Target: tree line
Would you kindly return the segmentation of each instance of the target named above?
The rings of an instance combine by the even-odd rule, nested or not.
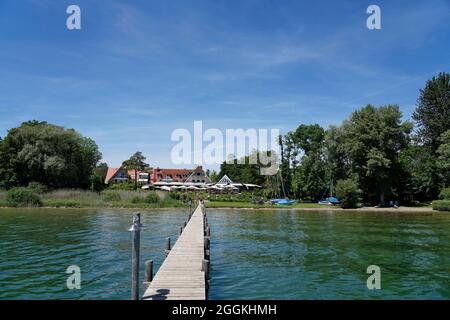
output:
[[[293,198],[316,201],[330,194],[334,187],[340,189],[357,189],[352,192],[360,195],[360,200],[366,203],[383,204],[388,200],[407,202],[437,199],[441,190],[450,185],[450,74],[441,73],[427,81],[420,93],[412,120],[402,121],[402,113],[398,105],[374,106],[370,104],[355,111],[339,126],[333,125],[326,129],[317,124],[301,124],[294,130],[280,137],[279,141],[281,154],[280,172],[282,184],[275,187],[286,189],[286,193]],[[226,174],[233,180],[261,184],[268,188],[274,188],[271,179],[260,175],[258,165],[235,163],[222,163],[219,174],[211,173],[214,177]]]
[[[350,198],[367,203],[384,204],[388,199],[405,202],[437,199],[441,191],[450,185],[450,74],[443,72],[427,81],[419,96],[412,120],[402,120],[402,114],[398,105],[375,106],[368,105],[355,111],[339,126],[333,125],[326,129],[317,124],[301,124],[294,130],[279,137],[280,151],[280,169],[275,178],[260,175],[261,164],[250,164],[250,158],[259,156],[259,151],[242,159],[230,163],[224,162],[220,167],[220,172],[207,172],[214,182],[226,173],[234,181],[263,185],[267,195],[286,194],[293,198],[316,201],[328,195],[334,190],[350,194]],[[107,165],[99,162],[102,156],[95,141],[82,135],[74,130],[38,121],[27,121],[16,128],[10,129],[5,137],[0,140],[0,188],[7,189],[19,186],[27,186],[31,183],[39,183],[52,188],[102,188]],[[137,152],[122,164],[125,169],[134,169],[135,185],[138,171],[149,167],[142,153]]]

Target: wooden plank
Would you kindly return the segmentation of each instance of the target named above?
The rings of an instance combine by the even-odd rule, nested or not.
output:
[[[204,254],[205,239],[204,236],[204,222],[202,209],[199,205],[194,212],[191,218],[183,230],[177,241],[168,255],[150,284],[146,290],[143,297],[144,300],[206,300],[206,290],[205,273],[202,269]]]

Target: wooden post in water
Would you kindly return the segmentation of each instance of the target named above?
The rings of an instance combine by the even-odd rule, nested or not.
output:
[[[206,259],[204,259],[203,262],[202,268],[205,273],[205,278],[208,279],[209,279],[209,273],[210,265],[210,261]]]
[[[167,257],[170,252],[171,248],[171,240],[169,236],[166,240],[165,252],[166,256]]]
[[[210,238],[206,236],[205,238],[204,236],[204,253],[205,259],[209,260],[210,254]]]
[[[145,262],[145,272],[144,283],[147,285],[149,285],[151,281],[152,283],[153,277],[153,260],[149,260]]]
[[[208,260],[204,259],[202,263],[202,271],[204,271],[205,277],[205,293],[207,297],[210,285],[210,260]]]
[[[140,248],[140,231],[142,226],[141,224],[140,213],[134,213],[133,216],[133,223],[129,231],[131,231],[133,239],[132,244],[132,279],[131,300],[139,300],[139,270]]]

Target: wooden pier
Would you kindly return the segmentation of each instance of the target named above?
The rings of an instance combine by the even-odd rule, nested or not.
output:
[[[151,281],[143,296],[142,300],[207,300],[209,269],[209,230],[204,205],[199,204],[184,227],[178,239],[171,250],[169,241],[166,250],[167,256],[154,278]]]

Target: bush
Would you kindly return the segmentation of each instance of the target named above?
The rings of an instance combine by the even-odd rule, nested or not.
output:
[[[95,175],[92,175],[90,180],[91,184],[90,189],[92,192],[100,192],[105,189],[106,186],[103,178],[99,176],[94,174]]]
[[[30,182],[27,187],[28,189],[33,191],[38,194],[42,194],[48,191],[48,189],[45,185],[38,182]]]
[[[121,200],[121,196],[118,192],[110,191],[106,191],[104,192],[103,193],[105,202],[106,201],[119,201]]]
[[[235,194],[213,194],[209,195],[208,200],[212,201],[225,202],[252,202],[255,198],[259,198],[250,192],[241,192],[243,193]]]
[[[448,187],[443,189],[442,189],[440,193],[439,198],[443,200],[450,200],[450,187]]]
[[[152,204],[159,203],[160,201],[160,197],[156,194],[158,193],[151,191],[145,198],[145,202],[148,203]]]
[[[169,192],[168,195],[169,198],[175,200],[180,200],[181,198],[181,194],[178,192]]]
[[[134,182],[131,182],[127,181],[129,182],[118,183],[114,183],[109,185],[107,189],[110,190],[134,190],[135,187]]]
[[[137,204],[135,203],[141,203],[145,202],[145,198],[138,196],[136,196],[131,199],[131,203]]]
[[[73,208],[82,207],[82,203],[81,205],[79,202],[72,200],[65,200],[51,199],[47,199],[49,200],[44,200],[44,205],[46,206],[60,208]]]
[[[434,200],[432,203],[432,207],[434,210],[443,211],[449,211],[450,213],[450,200]]]
[[[336,197],[340,200],[340,204],[342,208],[356,208],[361,200],[360,195],[360,191],[356,182],[352,179],[348,179],[344,180],[338,180],[335,189],[336,193]]]
[[[15,207],[38,207],[42,206],[42,202],[39,194],[32,190],[27,188],[20,187],[14,188],[9,190],[6,195],[6,202],[8,206]]]
[[[160,201],[159,206],[162,207],[184,207],[183,203],[177,200],[173,199],[169,197],[166,198]]]

